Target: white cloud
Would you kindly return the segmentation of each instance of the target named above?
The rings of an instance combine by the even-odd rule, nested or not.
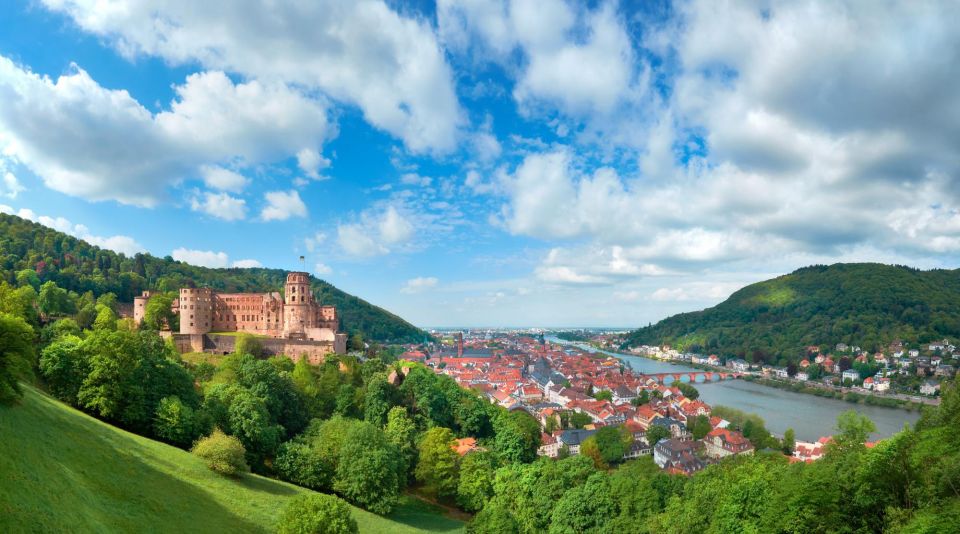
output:
[[[325,233],[317,231],[313,236],[304,239],[304,245],[308,252],[315,252],[319,246],[326,242],[327,236]]]
[[[313,273],[318,276],[324,276],[332,274],[333,271],[331,267],[321,262],[317,262],[314,267]]]
[[[230,160],[242,165],[280,160],[307,146],[317,146],[335,131],[327,122],[324,102],[307,98],[282,83],[252,81],[235,84],[222,72],[206,72],[189,75],[183,85],[174,87],[177,96],[170,109],[153,115],[125,90],[106,90],[76,65],[55,80],[29,72],[0,55],[0,143],[5,155],[33,170],[51,189],[90,200],[112,200],[140,206],[154,206],[164,197],[165,189],[176,182],[199,176],[209,180],[214,163]],[[223,172],[214,171],[212,183],[223,183]],[[238,186],[237,177],[227,177],[225,185]]]
[[[190,201],[192,210],[202,212],[217,218],[228,221],[242,220],[246,215],[246,201],[230,195],[226,193],[216,193],[206,192],[200,195],[194,196]]]
[[[263,266],[260,262],[254,259],[243,259],[232,262],[231,266],[235,268],[259,268]]]
[[[417,277],[406,281],[405,285],[400,289],[401,293],[410,294],[420,293],[434,288],[438,285],[439,281],[437,277]]]
[[[433,181],[431,177],[425,176],[421,176],[415,173],[406,173],[401,176],[401,183],[405,185],[414,185],[424,187],[429,187]]]
[[[209,187],[223,191],[238,192],[242,191],[249,183],[249,179],[238,173],[218,166],[204,165],[200,169],[203,180]]]
[[[315,149],[305,148],[297,153],[297,157],[298,167],[310,178],[314,180],[321,180],[325,178],[319,172],[329,167],[331,163],[330,160],[324,157]]]
[[[172,253],[173,260],[180,261],[199,266],[215,268],[223,268],[229,265],[228,255],[224,252],[219,252],[187,249],[182,247],[175,249]]]
[[[414,236],[414,226],[408,215],[400,212],[396,206],[388,205],[381,209],[371,208],[361,214],[357,223],[346,223],[338,225],[338,232],[337,239],[340,246],[349,256],[367,257],[387,254],[398,247],[403,248]]]
[[[47,8],[68,14],[83,30],[108,39],[124,56],[155,55],[175,64],[199,63],[206,68],[238,73],[248,78],[274,80],[322,91],[333,98],[359,106],[368,122],[402,139],[411,151],[448,151],[455,146],[462,113],[455,92],[452,74],[428,21],[401,16],[381,1],[355,2],[324,1],[290,4],[249,1],[233,4],[229,11],[211,3],[188,0],[162,1],[114,2],[108,10],[99,4],[80,0],[44,0]]]
[[[292,190],[287,192],[281,191],[266,192],[265,197],[267,204],[263,209],[261,213],[261,217],[264,221],[279,220],[286,220],[292,217],[307,217],[307,210],[306,206],[300,197],[298,191]]]
[[[5,172],[3,175],[3,191],[2,195],[11,199],[16,199],[19,193],[25,190],[25,189],[19,182],[16,176],[11,172]],[[2,171],[2,167],[0,167],[0,171]]]

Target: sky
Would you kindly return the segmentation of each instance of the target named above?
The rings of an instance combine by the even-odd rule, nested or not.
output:
[[[0,12],[0,208],[125,254],[147,252],[200,265],[302,269],[422,326],[642,326],[672,314],[712,306],[745,285],[814,264],[870,260],[926,268],[956,268],[960,246],[960,2],[740,1],[643,2],[536,0],[353,1],[13,0]]]

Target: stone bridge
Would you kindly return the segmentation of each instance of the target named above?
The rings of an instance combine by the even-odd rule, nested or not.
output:
[[[698,383],[718,381],[740,378],[744,374],[739,372],[713,371],[698,371],[696,372],[659,373],[655,374],[640,374],[641,378],[645,380],[649,378],[656,380],[659,384],[668,385],[674,382]]]

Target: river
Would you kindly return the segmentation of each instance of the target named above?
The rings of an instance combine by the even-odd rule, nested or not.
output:
[[[835,424],[839,413],[852,409],[870,418],[878,428],[872,439],[888,437],[902,429],[905,423],[914,423],[919,417],[918,412],[901,409],[857,404],[779,389],[737,379],[718,382],[694,384],[703,400],[711,405],[723,405],[758,415],[764,419],[767,428],[774,434],[782,435],[787,428],[793,428],[798,440],[811,441],[835,433]],[[573,343],[584,350],[604,353],[622,359],[634,372],[650,374],[701,370],[685,365],[669,363],[636,356],[631,356],[595,349],[587,345]],[[570,344],[550,336],[547,341],[562,344]]]

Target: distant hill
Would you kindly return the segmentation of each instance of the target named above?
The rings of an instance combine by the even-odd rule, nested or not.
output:
[[[96,296],[108,292],[114,292],[122,302],[129,302],[144,289],[177,290],[181,287],[204,286],[227,292],[259,292],[279,290],[283,286],[287,271],[267,268],[226,268],[216,269],[193,266],[168,257],[159,258],[146,253],[130,257],[97,247],[77,238],[16,216],[0,213],[0,279],[13,283],[17,272],[26,269],[36,270],[42,281],[53,280],[60,286],[79,293],[93,291]],[[424,332],[396,315],[340,290],[325,281],[314,279],[312,284],[320,303],[336,305],[340,314],[344,331],[352,334],[358,332],[366,339],[387,342],[420,342],[427,336]]]
[[[653,344],[669,344],[695,352],[706,352],[774,363],[780,360],[795,361],[803,357],[805,346],[844,343],[873,351],[898,339],[906,343],[922,343],[947,337],[953,340],[960,338],[960,270],[935,270],[923,271],[908,267],[877,264],[836,264],[811,266],[780,277],[744,287],[716,306],[701,311],[679,314],[633,332],[627,338],[626,345]]]
[[[0,481],[0,532],[271,532],[286,502],[294,495],[312,491],[249,473],[237,479],[221,476],[209,470],[202,461],[183,450],[120,430],[71,408],[27,386],[20,405],[0,407]],[[361,532],[462,532],[462,523],[442,516],[409,496],[391,516],[385,518],[351,506]]]

